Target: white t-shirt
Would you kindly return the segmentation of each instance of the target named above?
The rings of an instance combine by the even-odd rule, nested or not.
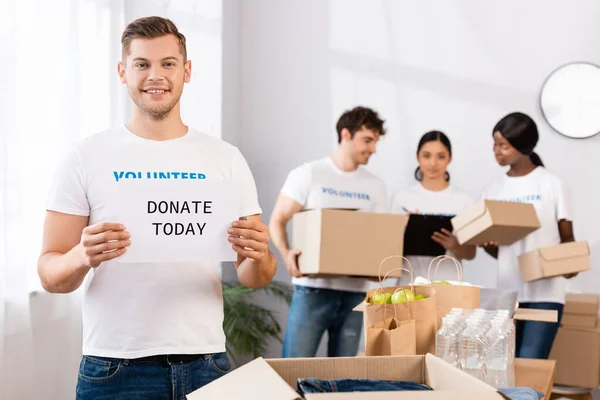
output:
[[[400,191],[393,196],[391,207],[391,212],[395,214],[406,214],[405,209],[412,213],[417,214],[439,215],[450,216],[456,215],[474,204],[474,199],[469,195],[452,186],[440,191],[432,191],[424,188],[422,184],[418,183],[405,190]],[[429,265],[433,257],[427,256],[406,256],[413,268],[413,273],[414,277],[420,276],[427,277]],[[436,280],[457,280],[457,272],[454,264],[450,261],[444,261],[441,265],[436,276]],[[410,275],[404,271],[402,278],[399,280],[399,284],[405,285],[410,282]],[[431,279],[434,280],[434,271],[432,267]]]
[[[336,166],[331,158],[324,158],[303,165],[291,171],[288,176],[281,192],[303,206],[307,209],[341,208],[358,209],[362,211],[382,213],[387,212],[387,194],[384,182],[379,178],[361,166],[356,171],[348,172],[343,171]],[[378,285],[365,279],[347,277],[321,278],[303,277],[291,279],[294,284],[303,286],[357,292],[364,292]]]
[[[572,220],[568,193],[562,180],[543,167],[538,167],[526,176],[514,177],[506,176],[488,186],[483,193],[484,199],[529,203],[534,205],[541,227],[524,238],[510,246],[500,246],[498,256],[498,278],[497,285],[498,289],[514,290],[518,289],[518,302],[553,302],[565,304],[566,279],[562,277],[549,278],[528,283],[523,283],[520,276],[518,256],[522,254],[542,247],[558,245],[561,241],[558,226],[558,220]]]
[[[161,354],[199,354],[225,351],[225,336],[223,330],[223,303],[220,267],[218,263],[121,263],[118,258],[104,263],[88,273],[84,282],[83,315],[83,354],[119,358],[135,358]],[[137,137],[123,126],[89,137],[73,149],[58,169],[48,200],[47,209],[63,213],[89,217],[89,225],[105,221],[118,222],[118,186],[113,171],[189,171],[189,184],[199,184],[192,178],[204,174],[206,180],[218,179],[231,180],[239,184],[242,199],[239,214],[245,216],[261,213],[253,177],[245,160],[237,148],[216,138],[190,129],[186,135],[177,139],[165,141],[153,141]]]

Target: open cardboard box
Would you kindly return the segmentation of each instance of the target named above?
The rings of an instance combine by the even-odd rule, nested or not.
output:
[[[384,393],[378,392],[317,394],[306,396],[307,399],[354,399],[358,400],[387,399],[411,399],[415,398],[434,399],[494,400],[506,399],[491,386],[446,363],[433,355],[428,354],[423,356],[353,357],[323,358],[257,359],[233,371],[187,396],[188,400],[225,399],[268,400],[296,400],[301,398],[295,390],[297,378],[311,378],[332,380],[349,378],[409,381],[425,384],[434,390],[425,392],[406,392]]]
[[[297,213],[293,216],[292,237],[294,248],[303,251],[298,259],[300,271],[304,274],[360,276],[378,277],[380,261],[391,255],[403,255],[404,233],[409,217],[405,215],[371,213],[352,210],[328,209],[314,209]],[[390,260],[388,270],[401,266],[402,260]],[[402,270],[395,270],[388,277],[401,277]]]
[[[462,212],[451,220],[456,237],[461,245],[479,245],[485,242],[495,241],[504,246],[511,245],[541,227],[533,204],[486,200],[481,200],[470,208]]]
[[[587,241],[563,243],[555,246],[546,247],[537,249],[519,256],[519,263],[522,282],[529,282],[546,278],[560,276],[571,273],[576,273],[585,271],[591,268],[589,255],[590,253]]]

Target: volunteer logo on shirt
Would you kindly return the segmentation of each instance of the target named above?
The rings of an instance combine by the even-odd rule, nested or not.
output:
[[[540,194],[530,194],[532,195],[519,196],[521,197],[506,198],[505,201],[511,202],[524,203],[531,203],[542,200],[542,195]]]
[[[206,179],[206,175],[201,173],[193,172],[179,172],[153,171],[143,172],[139,171],[137,172],[131,171],[113,171],[114,178],[117,182],[122,179],[136,179],[159,180],[169,179],[172,180],[185,180],[192,179],[190,180]]]
[[[349,191],[341,191],[343,190],[338,191],[338,190],[326,187],[322,187],[322,193],[329,195],[346,198],[356,199],[363,200],[370,200],[370,198],[369,194]]]

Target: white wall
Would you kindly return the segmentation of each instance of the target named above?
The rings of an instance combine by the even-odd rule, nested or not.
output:
[[[344,109],[360,104],[376,108],[387,121],[388,131],[369,167],[385,179],[391,193],[414,182],[411,174],[416,166],[415,154],[418,138],[427,130],[438,129],[448,134],[453,142],[454,160],[450,170],[453,183],[477,197],[483,186],[503,173],[493,158],[491,131],[495,123],[507,113],[518,109],[536,118],[541,134],[538,151],[548,168],[567,180],[572,192],[575,233],[578,239],[587,239],[591,244],[593,265],[599,262],[600,229],[595,212],[599,189],[600,170],[592,160],[600,149],[600,136],[585,140],[567,139],[552,131],[542,118],[538,98],[543,81],[553,69],[566,62],[584,60],[600,64],[600,4],[596,1],[543,0],[490,2],[460,1],[307,0],[300,2],[272,0],[253,0],[225,10],[224,20],[233,14],[239,22],[233,26],[225,25],[225,45],[233,55],[238,46],[227,42],[239,39],[239,56],[230,55],[237,65],[229,68],[225,62],[224,81],[234,80],[222,113],[239,109],[241,113],[229,112],[228,129],[236,129],[235,134],[224,133],[224,137],[238,144],[247,158],[256,178],[261,203],[267,220],[287,173],[300,163],[331,154],[335,148],[335,122]],[[475,261],[466,265],[466,280],[486,285],[495,284],[495,261],[481,252]],[[596,269],[572,280],[572,290],[597,292],[600,270]],[[289,280],[285,268],[281,267],[275,279]],[[268,356],[279,356],[280,344],[273,344]]]
[[[182,33],[186,36],[188,57],[192,62],[192,74],[190,84],[186,85],[182,98],[182,117],[189,126],[220,138],[222,123],[221,119],[222,71],[222,22],[223,0],[125,0],[125,25],[137,18],[157,15],[171,19]],[[126,102],[130,108],[128,96]]]

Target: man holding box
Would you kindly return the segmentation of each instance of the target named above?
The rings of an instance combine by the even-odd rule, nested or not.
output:
[[[339,146],[334,156],[304,164],[290,172],[279,196],[270,220],[270,225],[273,242],[281,254],[295,286],[295,290],[289,312],[283,347],[283,357],[315,357],[323,332],[329,333],[328,357],[356,356],[362,329],[362,314],[351,310],[362,301],[371,285],[366,278],[338,277],[304,277],[298,267],[299,250],[290,248],[286,227],[294,214],[306,209],[340,208],[382,213],[387,211],[387,195],[385,185],[381,179],[360,166],[367,164],[371,155],[375,153],[378,140],[385,134],[384,122],[373,109],[357,107],[346,112],[340,117],[336,126]]]

